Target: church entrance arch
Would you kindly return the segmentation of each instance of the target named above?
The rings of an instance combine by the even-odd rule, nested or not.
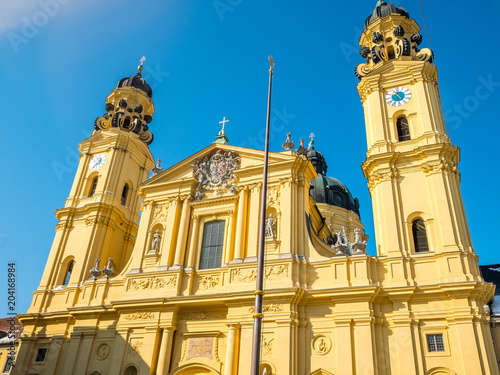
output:
[[[427,374],[428,375],[456,375],[456,373],[448,369],[443,367],[438,367],[440,368],[434,368],[428,371]]]
[[[220,375],[220,373],[212,368],[208,366],[201,364],[190,364],[181,367],[170,373],[170,375]]]

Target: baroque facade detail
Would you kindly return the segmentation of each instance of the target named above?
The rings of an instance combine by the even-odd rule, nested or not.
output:
[[[129,280],[127,290],[139,290],[156,289],[171,288],[175,288],[177,281],[177,276],[171,276],[169,277],[152,277],[140,279],[133,279]]]
[[[257,273],[255,269],[248,269],[236,268],[231,270],[230,277],[230,282],[236,282],[247,283],[255,281],[257,276]],[[274,280],[279,279],[284,277],[288,277],[289,271],[289,265],[278,265],[276,266],[269,266],[265,267],[264,276],[265,280]]]
[[[195,198],[197,200],[203,199],[206,191],[213,191],[214,195],[220,195],[227,191],[235,195],[237,191],[235,184],[237,179],[234,172],[238,167],[241,159],[234,151],[228,151],[216,150],[210,157],[206,156],[202,159],[195,159],[192,166],[194,170],[194,176],[198,182]]]

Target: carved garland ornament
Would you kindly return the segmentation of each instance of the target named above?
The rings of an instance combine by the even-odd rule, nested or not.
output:
[[[283,309],[280,305],[274,304],[264,304],[262,308],[262,312],[279,312],[283,311]],[[255,312],[255,308],[256,307],[252,306],[248,309],[250,313],[254,313]]]
[[[170,277],[161,277],[163,278],[156,277],[152,277],[141,279],[135,279],[129,280],[127,290],[141,290],[156,289],[171,288],[175,288],[176,284],[176,279],[175,275]]]
[[[154,211],[153,222],[154,223],[161,223],[165,221],[167,217],[168,213],[169,203],[165,203],[156,206]]]
[[[271,356],[273,352],[273,346],[274,338],[271,338],[263,336],[262,339],[262,356]]]
[[[124,315],[124,319],[127,320],[141,320],[154,319],[155,317],[155,315],[153,313],[149,312],[136,312],[138,313],[128,314]]]
[[[219,285],[220,283],[220,277],[216,276],[203,276],[200,281],[200,289],[205,290],[212,289]]]
[[[140,354],[142,350],[143,342],[138,340],[134,340],[134,339],[130,341],[129,348],[129,355],[136,354],[140,355]]]
[[[194,176],[198,182],[198,186],[195,195],[195,199],[199,200],[203,199],[206,191],[210,190],[214,192],[214,195],[220,195],[224,193],[228,190],[235,195],[237,191],[234,184],[237,178],[234,174],[234,170],[238,168],[241,158],[236,155],[234,151],[228,151],[216,150],[210,158],[206,156],[202,159],[195,159],[192,165],[194,172]]]
[[[196,321],[214,319],[223,319],[227,316],[223,313],[221,312],[194,312],[190,313],[186,313],[181,315],[180,318],[184,320],[191,320]]]
[[[239,268],[231,270],[230,282],[244,282],[246,283],[256,281],[257,273],[255,269],[241,269]],[[279,265],[277,266],[269,266],[265,268],[265,280],[274,280],[279,279],[284,277],[288,277],[289,273],[289,269],[288,265]]]

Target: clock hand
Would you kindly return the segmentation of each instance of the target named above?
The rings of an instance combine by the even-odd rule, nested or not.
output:
[[[395,92],[395,95],[401,100],[402,100],[404,99],[400,96],[399,96],[398,92]]]

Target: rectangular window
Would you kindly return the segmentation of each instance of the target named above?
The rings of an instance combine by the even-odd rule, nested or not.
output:
[[[200,265],[200,269],[205,269],[220,268],[222,261],[223,247],[225,224],[224,220],[210,221],[204,225],[204,229]]]
[[[427,335],[427,339],[428,349],[429,352],[444,352],[445,350],[443,338],[443,334],[429,334],[431,335]]]
[[[2,370],[2,374],[6,374],[10,373],[12,366],[11,358],[7,357],[3,368]]]
[[[39,348],[37,354],[35,361],[36,362],[44,362],[47,352],[48,349],[46,348]]]

